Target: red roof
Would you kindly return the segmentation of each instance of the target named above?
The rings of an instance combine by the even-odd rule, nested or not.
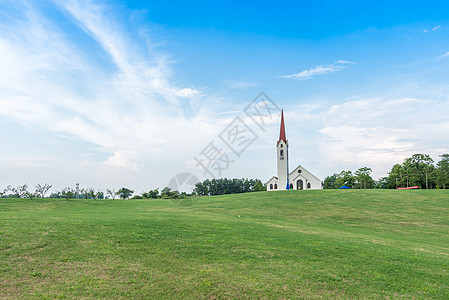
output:
[[[287,141],[285,131],[284,120],[283,111],[282,109],[281,116],[281,120],[280,135],[278,143],[282,140],[286,143],[287,143]]]

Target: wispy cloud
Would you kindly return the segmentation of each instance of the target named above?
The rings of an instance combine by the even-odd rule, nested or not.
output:
[[[109,153],[109,157],[99,163],[106,168],[112,167],[139,171],[140,165],[135,162],[145,162],[156,153],[163,151],[177,151],[179,144],[185,149],[192,144],[192,136],[179,134],[180,129],[198,133],[193,138],[201,139],[208,129],[203,125],[206,118],[199,113],[188,118],[184,117],[184,107],[203,96],[201,91],[193,87],[180,87],[174,84],[171,67],[165,53],[154,45],[151,34],[136,36],[128,23],[114,16],[114,8],[90,0],[82,1],[57,1],[51,12],[66,20],[58,23],[54,19],[49,19],[44,8],[32,2],[5,2],[0,6],[9,17],[0,22],[0,110],[0,115],[4,118],[23,125],[70,137],[96,145],[105,153]],[[70,24],[72,32],[68,32],[60,24]],[[77,36],[76,40],[70,37],[74,31]],[[214,123],[211,116],[210,124]]]
[[[443,26],[439,25],[434,26],[432,29],[424,29],[423,32],[426,33],[430,32],[431,31],[437,31]]]
[[[438,55],[438,59],[439,59],[449,56],[449,51],[447,52],[446,53],[439,56]]]
[[[389,170],[393,164],[402,162],[404,158],[416,153],[427,153],[437,159],[438,155],[448,151],[441,139],[444,136],[449,135],[449,122],[445,116],[449,113],[449,106],[443,101],[415,98],[394,98],[381,97],[376,98],[349,100],[343,104],[335,105],[320,114],[322,118],[322,128],[318,131],[325,136],[318,144],[323,158],[323,163],[334,168],[341,168],[345,165],[349,168],[355,169],[365,165],[371,167],[377,176],[384,176]],[[431,115],[434,122],[425,122]],[[433,109],[438,106],[438,110]]]
[[[294,79],[303,80],[309,79],[314,76],[336,72],[344,69],[351,65],[355,64],[354,62],[343,60],[338,60],[338,61],[332,64],[326,65],[320,65],[294,74],[279,76],[282,78],[290,78]]]

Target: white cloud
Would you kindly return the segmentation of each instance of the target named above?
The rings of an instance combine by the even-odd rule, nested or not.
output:
[[[442,138],[449,135],[449,122],[446,117],[449,113],[449,106],[446,101],[441,101],[413,98],[388,99],[384,97],[366,99],[350,100],[340,105],[335,105],[322,113],[322,128],[318,130],[323,136],[319,143],[319,150],[322,156],[324,165],[328,168],[347,168],[352,170],[364,166],[372,167],[375,176],[384,176],[394,163],[401,163],[403,159],[415,153],[428,153],[436,159],[438,155],[449,151],[448,145],[442,142]]]
[[[332,64],[326,65],[320,65],[294,74],[279,76],[282,78],[291,78],[300,80],[304,80],[309,79],[314,76],[319,75],[330,73],[342,70],[346,68],[350,65],[355,64],[354,62],[342,60],[338,60],[338,61]]]
[[[449,56],[449,51],[444,54],[439,56],[438,55],[438,59],[442,59],[441,58]]]
[[[438,31],[441,27],[441,25],[438,25],[434,26],[431,30],[429,29],[424,29],[423,32],[426,33],[430,32],[431,31]]]
[[[136,154],[131,152],[123,151],[125,152],[116,152],[111,156],[104,162],[104,166],[111,168],[120,170],[121,169],[128,169],[134,171],[138,171],[140,170],[142,166],[135,162],[134,161]]]
[[[184,105],[198,107],[204,94],[194,87],[175,86],[171,68],[163,51],[150,45],[157,44],[150,35],[135,35],[133,29],[114,15],[114,8],[91,1],[57,1],[63,23],[72,25],[72,32],[66,32],[59,23],[47,18],[41,7],[23,2],[24,7],[11,2],[9,22],[0,21],[0,107],[0,116],[5,120],[73,139],[77,142],[87,142],[97,146],[99,156],[88,164],[94,170],[98,167],[114,170],[120,169],[135,172],[148,172],[148,164],[157,169],[162,167],[162,161],[156,156],[172,157],[177,154],[177,168],[182,170],[182,161],[189,159],[216,129],[216,115],[201,108],[188,117],[184,116]],[[178,155],[181,148],[186,157]],[[12,161],[22,160],[23,155],[14,160],[11,156]],[[30,165],[29,160],[24,159],[24,164]],[[73,31],[78,36],[72,40]]]
[[[199,90],[191,88],[183,88],[181,89],[173,88],[173,94],[179,97],[186,98],[190,98],[200,96],[204,95],[199,91]]]

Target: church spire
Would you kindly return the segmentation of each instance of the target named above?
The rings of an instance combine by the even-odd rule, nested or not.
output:
[[[286,135],[285,133],[284,120],[283,111],[282,109],[281,116],[281,120],[280,135],[278,143],[282,140],[286,143],[287,143]]]

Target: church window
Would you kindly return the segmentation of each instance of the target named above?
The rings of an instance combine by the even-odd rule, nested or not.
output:
[[[293,184],[291,182],[290,184],[290,190],[294,189],[293,188]]]
[[[270,184],[270,190],[274,189],[273,188],[273,184]]]
[[[307,188],[310,189],[311,189],[311,184],[309,183],[307,183]]]
[[[302,173],[302,170],[300,169],[299,168],[298,173]]]
[[[284,154],[284,152],[281,148],[280,153],[280,155],[283,156]]]
[[[277,189],[278,187],[276,183],[274,186],[274,189]]]
[[[281,143],[280,147],[283,148],[283,144]]]

